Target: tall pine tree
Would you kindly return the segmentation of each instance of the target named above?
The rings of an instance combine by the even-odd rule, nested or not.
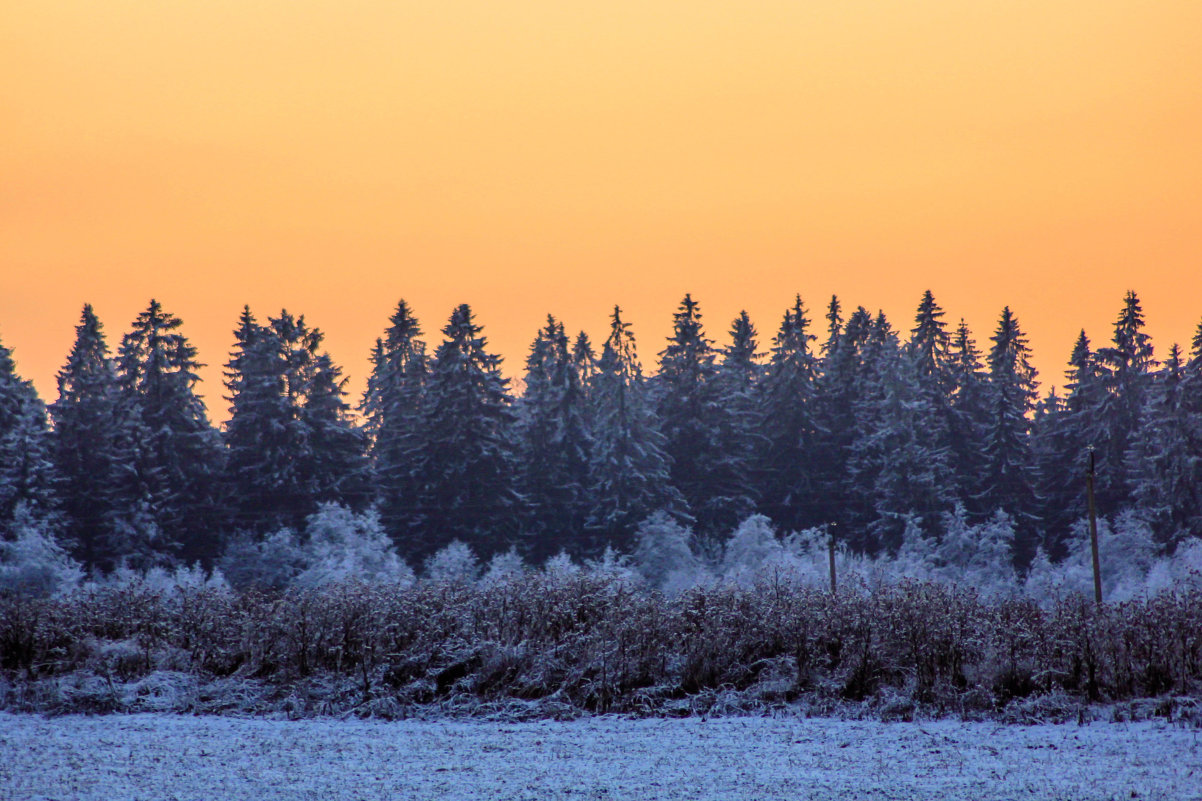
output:
[[[528,551],[534,561],[540,561],[562,550],[581,552],[587,511],[587,494],[592,441],[583,383],[563,325],[548,314],[547,324],[536,336],[526,363],[525,391],[518,402],[518,467],[520,488],[527,512],[526,528],[532,536]]]
[[[657,400],[657,411],[671,464],[670,474],[673,485],[681,492],[694,515],[700,534],[713,537],[732,531],[737,523],[755,510],[748,455],[731,449],[735,411],[723,395],[713,344],[704,334],[699,306],[687,293],[674,318],[673,333],[660,356],[659,372],[654,381]]]
[[[817,485],[809,463],[815,454],[818,431],[816,402],[818,371],[818,362],[811,344],[816,338],[808,332],[809,322],[801,298],[797,295],[793,307],[786,311],[770,352],[770,359],[761,386],[763,433],[766,442],[762,467],[763,493],[762,506],[774,520],[787,529],[799,529],[826,521],[815,518]]]
[[[422,447],[420,438],[425,388],[429,370],[428,358],[420,324],[406,301],[402,299],[391,317],[384,338],[377,342],[372,371],[361,407],[372,439],[372,456],[376,486],[376,495],[385,527],[400,545],[407,532],[422,519],[415,507],[418,498],[418,471]]]
[[[415,510],[421,513],[420,525],[401,546],[406,555],[422,559],[455,539],[462,540],[484,555],[503,550],[512,543],[521,500],[515,488],[515,472],[512,448],[515,422],[506,380],[500,373],[501,358],[488,352],[487,342],[467,303],[456,308],[443,332],[445,338],[436,351],[425,397],[416,475],[418,487]]]
[[[68,542],[73,544],[76,554],[87,566],[107,563],[104,545],[111,537],[116,482],[117,434],[121,427],[117,409],[117,376],[100,322],[90,304],[84,306],[73,346],[66,363],[57,375],[58,399],[49,409],[53,424],[52,441],[55,466],[61,479],[60,492]]]
[[[1114,327],[1113,345],[1098,350],[1096,356],[1101,382],[1100,402],[1097,409],[1096,427],[1100,435],[1095,445],[1097,452],[1097,498],[1101,514],[1113,514],[1128,501],[1132,487],[1127,471],[1127,453],[1143,412],[1151,381],[1151,372],[1155,364],[1150,337],[1143,330],[1145,323],[1141,306],[1134,292],[1128,291]]]
[[[58,479],[52,460],[50,438],[44,405],[31,382],[19,377],[11,351],[0,343],[0,537],[7,539],[16,536],[16,526],[31,521],[54,532],[58,524],[58,500],[54,489]]]
[[[593,534],[590,551],[598,554],[607,545],[629,550],[636,525],[655,511],[664,511],[677,517],[688,518],[687,503],[670,481],[670,460],[665,451],[666,444],[649,400],[630,325],[621,319],[621,310],[616,305],[611,320],[611,332],[604,345],[591,386],[594,444],[590,473],[591,503],[589,526]]]
[[[1016,526],[1015,553],[1021,564],[1035,555],[1035,532],[1038,520],[1036,486],[1030,438],[1031,422],[1037,397],[1036,371],[1029,363],[1030,351],[1017,319],[1006,306],[991,341],[993,345],[989,353],[988,414],[985,442],[986,448],[979,502],[987,512],[1002,509],[1010,515]]]
[[[122,525],[113,544],[116,557],[126,557],[135,564],[178,558],[186,562],[211,559],[218,547],[219,517],[218,502],[223,455],[220,435],[209,423],[204,403],[195,391],[199,380],[196,350],[179,331],[182,322],[153,299],[123,338],[118,357],[118,380],[122,426],[118,442],[122,496],[117,515]]]

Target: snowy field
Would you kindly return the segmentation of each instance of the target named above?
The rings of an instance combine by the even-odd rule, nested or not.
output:
[[[996,799],[1172,799],[1202,799],[1202,733],[1158,723],[1016,726],[953,722],[896,723],[772,718],[633,720],[610,717],[512,724],[471,721],[296,721],[145,715],[53,718],[0,714],[0,799],[124,799],[220,799],[628,799]]]

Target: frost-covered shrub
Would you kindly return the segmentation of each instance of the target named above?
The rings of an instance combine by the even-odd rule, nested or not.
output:
[[[10,529],[14,535],[13,539],[0,539],[0,589],[37,597],[46,597],[67,591],[78,583],[82,575],[81,567],[64,550],[46,525],[29,514],[23,504],[18,504]]]
[[[490,560],[481,581],[484,585],[492,585],[504,583],[521,577],[526,571],[525,563],[513,547],[507,551],[497,553]]]
[[[926,534],[924,528],[913,518],[908,518],[903,532],[902,543],[891,564],[887,553],[883,554],[881,560],[886,566],[887,572],[896,579],[934,580],[940,574],[936,558],[937,541]]]
[[[338,504],[322,504],[317,512],[307,518],[303,538],[284,527],[259,539],[247,534],[239,534],[230,541],[217,564],[223,573],[235,587],[279,591],[293,585],[308,587],[349,580],[391,582],[412,582],[413,572],[397,555],[374,510],[359,515]]]
[[[1013,548],[1015,536],[1013,520],[1000,508],[985,522],[975,525],[968,525],[964,508],[958,505],[954,513],[945,516],[943,536],[936,549],[937,575],[945,581],[967,585],[986,595],[1009,595],[1014,593],[1018,586],[1013,564]]]
[[[1125,512],[1118,515],[1113,522],[1104,518],[1097,520],[1098,546],[1103,598],[1108,601],[1120,601],[1141,596],[1155,590],[1154,582],[1163,583],[1163,575],[1173,573],[1172,565],[1163,565],[1153,574],[1158,548],[1151,527],[1137,514]],[[1073,527],[1069,542],[1069,554],[1059,563],[1050,562],[1042,552],[1038,553],[1027,574],[1025,588],[1027,595],[1043,603],[1049,603],[1057,598],[1073,595],[1092,597],[1094,593],[1092,559],[1088,522],[1082,518]]]
[[[309,557],[291,529],[283,528],[270,533],[259,540],[250,535],[242,532],[230,540],[218,562],[218,566],[233,586],[243,589],[250,588],[279,591],[290,585],[309,565]]]
[[[638,573],[631,567],[629,557],[616,551],[608,545],[602,555],[596,559],[588,560],[585,565],[588,574],[602,580],[613,582],[629,582],[634,580]],[[571,564],[570,559],[567,564]]]
[[[1162,557],[1153,563],[1146,582],[1146,591],[1150,594],[1185,588],[1202,590],[1202,538],[1192,537],[1180,543],[1171,557]]]
[[[470,547],[461,541],[455,540],[425,560],[425,575],[430,581],[444,583],[462,583],[469,584],[475,581],[480,572],[479,561]]]
[[[682,526],[663,511],[653,514],[640,524],[635,534],[636,547],[633,556],[633,561],[639,574],[652,586],[672,596],[708,580],[709,575],[693,546],[693,533],[689,528]]]
[[[764,515],[756,514],[745,519],[736,529],[726,545],[722,562],[722,576],[727,581],[745,586],[750,585],[759,577],[785,564],[787,555],[786,547],[778,538],[770,520]]]
[[[304,549],[306,568],[295,578],[296,585],[309,587],[327,583],[353,580],[366,582],[409,583],[413,581],[413,572],[398,556],[390,539],[383,529],[377,513],[373,510],[359,515],[338,504],[322,504],[317,512],[307,518]]]
[[[580,568],[566,551],[561,551],[545,561],[543,571],[548,577],[556,579],[565,579],[576,575],[580,572]]]

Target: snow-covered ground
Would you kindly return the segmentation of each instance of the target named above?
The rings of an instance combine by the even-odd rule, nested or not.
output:
[[[1173,799],[1202,799],[1202,733],[1158,723],[1016,726],[957,722],[891,723],[784,718],[633,720],[610,717],[512,724],[471,721],[298,721],[145,715],[53,718],[0,714],[0,799],[206,799],[530,799],[973,799]]]

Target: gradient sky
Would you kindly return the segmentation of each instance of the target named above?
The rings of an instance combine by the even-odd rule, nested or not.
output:
[[[661,349],[677,303],[686,290],[700,301],[710,335],[721,342],[738,309],[748,308],[766,343],[796,291],[819,318],[830,295],[885,312],[907,330],[922,290],[931,288],[953,323],[963,315],[984,347],[1003,304],[1011,305],[1029,336],[1043,380],[1057,385],[1078,329],[1104,342],[1128,287],[1140,293],[1159,355],[1174,341],[1189,344],[1202,304],[1202,2],[1079,0],[821,0],[774,2],[363,0],[4,0],[0,23],[0,338],[49,401],[83,302],[93,302],[113,345],[152,295],[180,317],[209,367],[202,390],[216,419],[226,417],[220,378],[240,308],[248,302],[261,318],[286,307],[326,331],[328,347],[361,392],[368,353],[399,297],[411,301],[432,341],[455,304],[469,301],[512,377],[547,311],[600,340],[614,302],[628,310],[645,364]]]

